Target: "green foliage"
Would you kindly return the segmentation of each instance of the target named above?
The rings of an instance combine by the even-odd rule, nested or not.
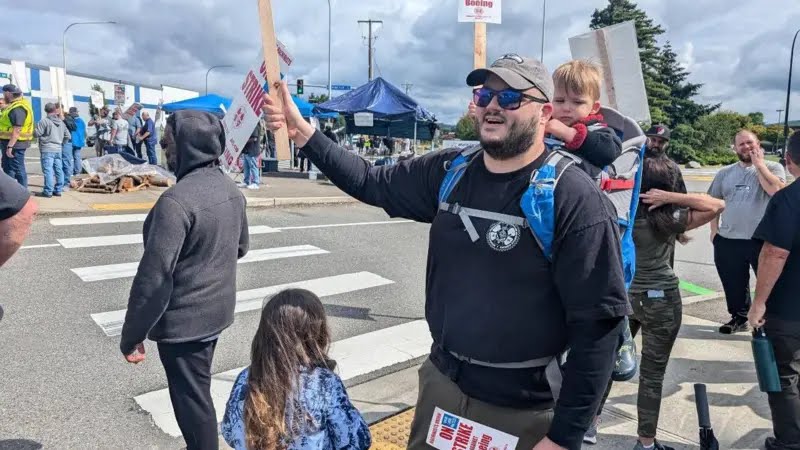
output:
[[[316,104],[327,102],[329,98],[327,94],[315,95],[317,94],[311,94],[308,99],[309,103]]]
[[[477,140],[478,138],[475,125],[475,120],[468,114],[466,114],[460,118],[456,126],[455,134],[458,139],[465,140]]]
[[[764,114],[761,112],[752,112],[748,114],[748,116],[753,124],[758,125],[765,125],[764,120]]]

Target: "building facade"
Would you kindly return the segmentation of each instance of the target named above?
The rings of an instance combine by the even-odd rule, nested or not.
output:
[[[113,108],[115,104],[115,91],[124,92],[125,100],[121,106],[123,110],[135,102],[143,104],[143,111],[147,111],[155,118],[159,102],[163,104],[197,97],[199,92],[188,89],[165,85],[156,86],[115,79],[101,76],[69,71],[66,75],[68,91],[72,94],[72,102],[66,100],[67,106],[77,106],[80,115],[88,122],[89,116],[90,93],[94,85],[99,85],[104,92],[106,104]],[[44,113],[44,105],[49,102],[57,102],[58,98],[53,87],[57,84],[56,77],[59,70],[54,67],[43,66],[26,62],[25,67],[29,91],[24,94],[31,102],[36,122],[40,120]],[[14,81],[11,60],[0,58],[0,86]]]

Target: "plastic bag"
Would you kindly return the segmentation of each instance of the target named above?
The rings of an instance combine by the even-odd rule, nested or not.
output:
[[[162,167],[148,164],[131,164],[118,154],[111,154],[100,157],[96,157],[82,160],[82,168],[90,175],[98,177],[101,183],[106,184],[110,183],[124,176],[153,176],[156,181],[166,181],[170,178],[174,183],[176,180],[175,176]]]

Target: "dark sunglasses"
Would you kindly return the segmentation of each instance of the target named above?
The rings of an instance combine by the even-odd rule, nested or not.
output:
[[[532,96],[513,89],[508,89],[497,91],[488,88],[482,87],[473,90],[474,102],[478,107],[487,107],[496,95],[498,104],[502,109],[509,110],[515,110],[520,108],[524,99],[543,104],[548,103],[547,100]]]

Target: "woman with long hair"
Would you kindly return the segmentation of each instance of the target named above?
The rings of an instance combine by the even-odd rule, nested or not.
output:
[[[276,294],[263,308],[259,325],[251,346],[251,365],[243,370],[237,378],[228,401],[222,425],[222,434],[228,444],[236,450],[311,450],[368,449],[371,444],[370,432],[361,415],[351,403],[341,380],[333,371],[335,364],[328,356],[331,339],[324,308],[318,297],[309,291],[300,289],[289,289]]]
[[[684,233],[708,223],[725,208],[724,201],[702,194],[683,194],[680,167],[662,153],[656,155],[648,154],[643,161],[641,200],[635,219],[633,235],[636,249],[636,272],[629,291],[629,296],[634,313],[630,318],[630,327],[634,336],[641,328],[642,334],[641,359],[637,405],[638,413],[638,440],[633,449],[673,450],[655,440],[661,402],[663,381],[668,361],[680,328],[682,316],[682,301],[679,288],[679,280],[673,269],[671,261],[676,242],[686,243],[688,239]]]

